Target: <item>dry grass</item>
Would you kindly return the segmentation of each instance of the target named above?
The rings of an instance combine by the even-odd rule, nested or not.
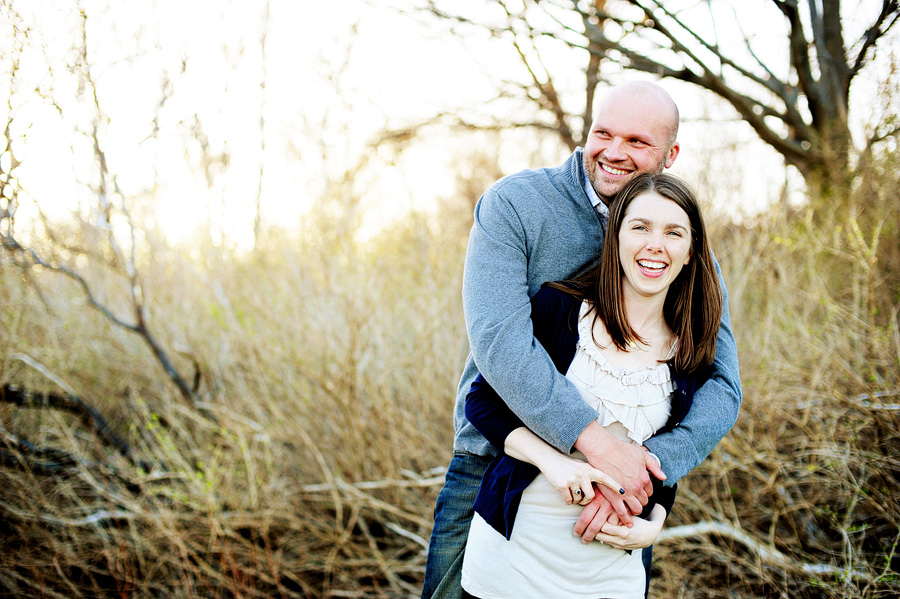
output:
[[[1,404],[4,461],[0,467],[0,593],[15,597],[404,597],[417,595],[424,568],[423,540],[428,538],[438,470],[448,462],[452,440],[451,412],[456,380],[467,350],[458,294],[465,243],[455,226],[430,227],[420,219],[412,219],[363,247],[327,233],[301,240],[273,233],[256,253],[240,257],[212,247],[188,250],[158,248],[141,266],[151,308],[151,327],[188,378],[198,365],[206,417],[184,402],[138,337],[115,328],[87,306],[73,284],[45,271],[23,274],[7,261],[0,262],[1,383],[52,393],[60,389],[21,357],[28,356],[102,411],[145,463],[137,466],[101,442],[88,425],[63,412]],[[900,340],[896,251],[900,218],[885,204],[880,214],[830,225],[767,222],[721,230],[716,252],[726,272],[734,327],[740,344],[745,401],[739,424],[707,461],[684,481],[669,529],[697,522],[716,522],[720,530],[657,543],[654,597],[886,597],[900,594],[900,560],[895,556],[900,530],[900,409]],[[121,296],[121,282],[107,275],[93,280],[106,298]],[[52,469],[61,457],[15,444],[15,438],[67,453],[72,462]],[[721,524],[748,535],[756,546],[723,531]]]

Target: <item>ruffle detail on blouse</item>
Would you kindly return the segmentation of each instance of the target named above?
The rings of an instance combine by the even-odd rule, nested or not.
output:
[[[598,411],[598,422],[605,427],[617,422],[624,426],[630,439],[640,445],[665,424],[671,408],[668,404],[663,411],[667,418],[659,420],[660,408],[657,404],[669,402],[674,386],[668,366],[664,363],[635,369],[619,368],[612,365],[596,346],[591,335],[593,317],[587,317],[587,304],[583,302],[579,319],[579,331],[578,349],[570,371],[580,382],[590,396],[598,398],[591,405]],[[648,409],[657,415],[656,423],[650,421],[644,412]],[[575,361],[587,361],[576,368]]]

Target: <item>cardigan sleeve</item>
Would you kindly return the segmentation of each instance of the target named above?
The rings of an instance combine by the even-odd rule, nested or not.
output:
[[[487,382],[479,373],[471,386],[466,398],[465,411],[468,420],[494,447],[498,453],[503,453],[505,441],[510,432],[525,425],[512,411]]]
[[[664,486],[663,482],[651,476],[651,480],[653,485],[653,492],[643,509],[639,517],[649,519],[651,511],[655,505],[660,505],[665,509],[667,517],[670,514],[676,497],[677,484],[673,486]]]

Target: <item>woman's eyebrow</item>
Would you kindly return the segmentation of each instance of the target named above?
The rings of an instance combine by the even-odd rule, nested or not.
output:
[[[630,218],[626,222],[630,223],[633,222],[638,222],[644,224],[653,224],[651,220],[647,218],[635,216]],[[672,222],[664,225],[664,228],[670,229],[675,228],[683,230],[688,231],[689,229],[683,225],[678,223]]]

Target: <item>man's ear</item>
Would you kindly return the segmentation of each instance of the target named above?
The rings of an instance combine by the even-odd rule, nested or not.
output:
[[[676,141],[669,150],[665,163],[665,168],[671,168],[675,161],[678,155],[680,150],[680,144]]]

